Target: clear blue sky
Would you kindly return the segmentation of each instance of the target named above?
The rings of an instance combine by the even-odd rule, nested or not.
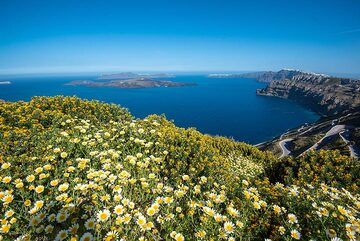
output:
[[[279,69],[284,67],[331,73],[360,73],[360,0],[254,0],[250,1],[230,0],[127,0],[109,1],[81,0],[0,0],[0,74],[16,73],[116,71],[230,71]]]

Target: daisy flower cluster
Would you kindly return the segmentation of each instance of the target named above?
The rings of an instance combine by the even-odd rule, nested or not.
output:
[[[30,102],[0,103],[0,240],[78,240],[82,241],[103,240],[173,240],[177,241],[192,240],[304,240],[357,240],[359,236],[359,194],[326,184],[315,185],[307,184],[272,183],[267,175],[266,162],[277,161],[271,153],[264,153],[249,145],[224,138],[204,135],[193,129],[182,129],[160,116],[150,116],[144,119],[134,119],[127,110],[115,105],[83,100],[75,97],[34,97]]]

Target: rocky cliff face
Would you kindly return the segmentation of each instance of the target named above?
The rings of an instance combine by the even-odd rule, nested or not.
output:
[[[241,74],[211,74],[207,76],[210,78],[250,78],[258,80],[260,82],[270,82],[275,80],[279,80],[290,79],[295,76],[300,74],[304,74],[305,73],[299,70],[283,69],[282,70],[275,72],[277,71],[269,71],[253,72]]]
[[[291,72],[291,74],[285,75],[279,71],[277,76],[285,76],[276,80],[272,80],[266,88],[257,90],[257,94],[262,95],[291,99],[323,115],[332,115],[357,110],[360,108],[360,81],[351,79],[331,77],[324,75],[311,73],[307,73],[299,71],[295,72]]]
[[[311,73],[307,73],[299,70],[287,69],[283,69],[279,71],[266,71],[250,73],[243,74],[237,75],[237,77],[244,78],[254,78],[261,82],[269,82],[274,81],[287,79],[291,79],[296,76],[301,75],[306,75],[310,76],[313,75],[325,77],[326,75]]]

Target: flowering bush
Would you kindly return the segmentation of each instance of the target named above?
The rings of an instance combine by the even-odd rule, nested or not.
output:
[[[279,181],[288,184],[306,185],[307,184],[317,185],[324,183],[337,187],[342,187],[357,193],[360,182],[358,176],[360,172],[360,163],[356,160],[354,160],[346,156],[342,156],[339,151],[329,151],[321,150],[317,152],[312,151],[299,158],[289,158],[285,160],[275,161],[275,164],[267,166],[267,174],[273,182]]]
[[[356,191],[350,192],[342,188],[338,182],[329,182],[320,175],[315,183],[307,180],[305,175],[283,176],[283,184],[271,182],[269,171],[276,172],[277,161],[270,152],[262,152],[249,145],[224,138],[204,135],[193,129],[178,128],[164,118],[153,115],[141,120],[133,118],[128,111],[118,106],[92,101],[86,101],[73,97],[35,97],[30,102],[0,103],[0,163],[1,167],[0,182],[0,240],[174,240],[178,241],[189,240],[294,240],[302,239],[331,240],[356,240],[359,236],[359,196]]]

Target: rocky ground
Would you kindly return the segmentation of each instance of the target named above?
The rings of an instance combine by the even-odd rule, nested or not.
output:
[[[260,144],[256,146],[262,150],[269,150],[282,157],[289,156],[300,156],[311,150],[318,150],[322,149],[329,150],[339,150],[342,154],[351,156],[357,158],[360,156],[360,112],[354,112],[344,115],[338,115],[331,117],[325,117],[314,123],[302,126],[292,129],[268,142]]]

